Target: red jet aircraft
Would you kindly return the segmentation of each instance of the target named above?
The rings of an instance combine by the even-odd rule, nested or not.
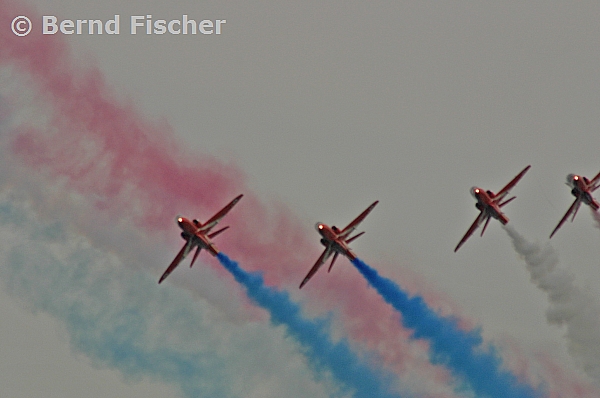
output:
[[[219,252],[214,243],[210,240],[228,228],[228,226],[212,233],[210,231],[233,207],[244,195],[239,195],[204,224],[195,219],[192,221],[183,217],[179,217],[176,219],[179,226],[183,231],[181,235],[186,242],[173,261],[166,270],[159,280],[159,285],[196,246],[197,248],[190,265],[190,269],[196,260],[202,248],[206,249],[215,257]]]
[[[326,261],[333,253],[333,257],[328,272],[332,269],[334,263],[337,257],[340,253],[347,257],[350,261],[355,260],[356,256],[347,245],[365,233],[362,232],[350,238],[348,237],[366,217],[378,203],[378,200],[373,203],[347,226],[341,231],[335,226],[330,227],[322,223],[318,223],[314,226],[322,237],[321,242],[325,247],[324,251],[302,282],[298,288],[302,288]]]
[[[503,225],[507,224],[509,220],[500,209],[517,197],[514,196],[500,203],[506,196],[511,188],[512,189],[525,174],[531,166],[529,165],[496,194],[491,191],[486,191],[477,187],[471,187],[471,193],[477,201],[476,206],[480,213],[465,235],[455,248],[454,253],[458,250],[482,223],[486,221],[481,234],[482,237],[489,222],[492,217],[500,221]]]
[[[591,193],[600,187],[600,172],[591,181],[584,177],[573,174],[568,174],[566,185],[572,188],[571,193],[576,199],[551,234],[550,239],[564,223],[571,214],[573,214],[571,221],[573,221],[582,202],[590,206],[595,212],[600,208],[600,204],[592,197]]]

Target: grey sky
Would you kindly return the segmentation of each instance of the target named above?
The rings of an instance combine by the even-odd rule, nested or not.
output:
[[[533,167],[512,192],[519,197],[505,208],[512,225],[529,239],[544,242],[573,200],[564,182],[568,172],[591,176],[599,172],[600,36],[598,21],[600,6],[595,2],[375,2],[212,2],[176,1],[86,2],[66,0],[32,1],[41,13],[76,19],[152,14],[154,18],[227,19],[221,36],[118,35],[65,37],[80,62],[98,66],[117,94],[156,120],[166,120],[192,153],[217,155],[244,168],[250,185],[263,199],[284,201],[311,228],[316,221],[344,224],[376,199],[381,202],[363,225],[367,233],[352,246],[367,263],[384,262],[413,269],[458,304],[463,314],[482,325],[484,337],[500,341],[508,336],[528,349],[549,351],[566,368],[575,368],[566,353],[563,330],[545,324],[546,297],[530,283],[527,271],[497,222],[492,222],[483,238],[474,235],[455,255],[453,249],[478,213],[468,189],[474,185],[497,191],[529,163]],[[81,391],[98,390],[98,396],[163,396],[171,389],[148,382],[124,384],[116,372],[89,368],[87,359],[70,351],[60,326],[43,314],[31,315],[3,294],[0,312],[3,318],[1,351],[9,360],[8,372],[1,372],[2,384],[11,379],[16,396],[33,396],[41,388],[56,388],[56,396],[81,396]],[[552,240],[563,265],[572,271],[582,286],[600,294],[599,234],[587,209],[581,209],[574,223],[566,223]],[[42,346],[53,346],[53,360],[66,364],[64,374],[38,356]],[[34,374],[16,371],[21,366],[43,368]],[[392,266],[379,271],[392,278],[398,274]],[[356,272],[346,262],[336,272]]]

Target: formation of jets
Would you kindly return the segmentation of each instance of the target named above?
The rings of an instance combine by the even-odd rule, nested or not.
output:
[[[181,216],[177,218],[177,222],[182,231],[181,236],[185,241],[184,245],[159,280],[159,284],[171,273],[192,250],[196,248],[190,267],[192,267],[202,249],[208,250],[215,257],[219,252],[211,239],[230,227],[224,227],[214,232],[210,232],[218,223],[237,203],[244,195],[239,195],[217,213],[204,224],[195,219],[190,220]],[[364,234],[364,231],[349,237],[379,202],[375,201],[355,219],[342,229],[322,223],[317,223],[315,227],[321,236],[321,244],[326,248],[298,287],[301,288],[307,283],[327,260],[333,255],[328,271],[331,270],[340,253],[351,261],[357,257],[348,245],[353,241]],[[480,212],[475,220],[454,250],[456,252],[473,234],[478,227],[484,224],[481,237],[485,231],[491,218],[497,219],[501,224],[506,225],[509,221],[508,217],[500,209],[517,197],[506,198],[510,192],[532,166],[528,165],[505,186],[496,193],[477,187],[471,187],[471,194],[476,200],[475,206]],[[590,180],[583,176],[572,174],[567,175],[567,183],[575,200],[551,234],[550,239],[572,214],[572,222],[582,202],[596,212],[600,208],[600,204],[591,194],[600,187],[600,172],[595,177]]]
[[[509,220],[500,209],[501,208],[517,197],[514,197],[504,200],[508,193],[519,181],[529,169],[532,166],[528,165],[502,189],[496,194],[490,191],[485,191],[480,188],[476,187],[471,188],[471,193],[477,201],[476,206],[480,211],[480,214],[456,247],[455,253],[485,220],[485,224],[481,234],[482,237],[491,217],[498,219],[504,226]],[[569,174],[567,177],[567,185],[572,188],[571,193],[575,196],[575,200],[559,223],[550,235],[550,239],[564,223],[572,213],[572,222],[582,202],[596,211],[600,208],[600,203],[592,197],[592,193],[600,187],[600,172],[591,180],[581,175]]]

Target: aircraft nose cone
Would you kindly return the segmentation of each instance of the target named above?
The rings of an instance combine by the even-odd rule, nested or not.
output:
[[[569,174],[567,177],[567,185],[574,187],[580,179],[580,176],[575,174]]]

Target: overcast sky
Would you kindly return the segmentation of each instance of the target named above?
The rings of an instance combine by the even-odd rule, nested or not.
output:
[[[463,315],[482,327],[484,338],[494,341],[514,340],[531,352],[546,352],[564,368],[589,381],[567,352],[563,329],[546,324],[545,312],[548,307],[546,294],[537,290],[499,223],[493,220],[482,238],[476,234],[455,254],[453,249],[478,214],[468,190],[474,185],[497,191],[529,163],[533,166],[512,192],[518,198],[504,208],[512,226],[530,240],[544,243],[573,200],[564,182],[568,172],[592,177],[599,172],[600,36],[597,2],[381,2],[262,2],[128,1],[102,1],[47,0],[26,2],[41,15],[53,15],[60,19],[111,19],[120,14],[120,35],[64,35],[77,64],[97,66],[120,99],[132,104],[150,120],[171,125],[181,146],[199,156],[209,154],[239,166],[245,173],[249,187],[264,201],[283,201],[310,230],[316,221],[343,226],[376,199],[381,202],[361,226],[368,232],[352,246],[365,262],[381,264],[380,273],[395,279],[401,267],[422,275],[428,287],[440,291]],[[0,291],[1,381],[13,397],[42,396],[153,397],[174,395],[176,388],[144,378],[125,381],[119,371],[91,366],[91,360],[71,347],[63,324],[42,311],[34,311],[5,291]],[[551,241],[558,253],[561,265],[574,273],[577,283],[597,297],[600,293],[600,234],[587,208],[582,208],[573,224],[567,222]],[[127,31],[130,15],[152,15],[154,19],[180,19],[184,13],[195,19],[226,20],[220,35],[132,35]],[[339,260],[335,273],[356,272],[345,260]],[[299,282],[312,264],[299,271]]]

